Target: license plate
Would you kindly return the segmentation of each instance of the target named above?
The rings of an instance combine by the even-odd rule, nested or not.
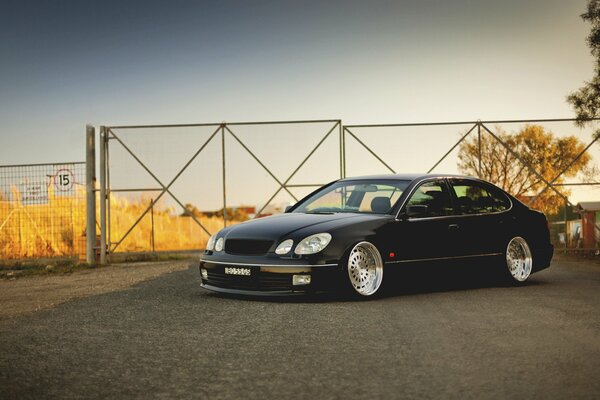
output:
[[[228,267],[227,267],[226,266],[224,270],[225,274],[233,275],[250,276],[251,274],[251,269],[249,268]]]

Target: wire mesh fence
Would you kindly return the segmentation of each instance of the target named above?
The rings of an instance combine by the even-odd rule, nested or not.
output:
[[[13,259],[67,256],[84,258],[86,252],[85,183],[85,163],[80,162],[73,163],[39,164],[0,166],[0,259]]]

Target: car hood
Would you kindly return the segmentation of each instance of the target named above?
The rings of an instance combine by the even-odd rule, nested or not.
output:
[[[332,230],[349,225],[391,216],[387,215],[348,213],[324,214],[286,213],[278,215],[257,219],[234,225],[227,228],[223,233],[226,238],[235,238],[270,239],[275,240],[286,237],[294,236],[295,232],[302,230],[302,235],[317,233]]]

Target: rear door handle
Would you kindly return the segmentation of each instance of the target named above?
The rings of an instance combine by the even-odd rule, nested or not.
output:
[[[459,225],[457,224],[449,224],[448,227],[449,230],[455,230],[459,229]]]

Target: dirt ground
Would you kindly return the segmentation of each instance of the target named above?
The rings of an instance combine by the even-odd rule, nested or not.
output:
[[[67,301],[76,298],[122,290],[139,282],[148,280],[167,273],[186,269],[192,264],[193,260],[179,260],[175,261],[153,262],[142,262],[110,265],[104,267],[84,270],[62,275],[47,275],[26,277],[14,280],[0,280],[0,319],[10,318],[44,309],[50,308]]]

